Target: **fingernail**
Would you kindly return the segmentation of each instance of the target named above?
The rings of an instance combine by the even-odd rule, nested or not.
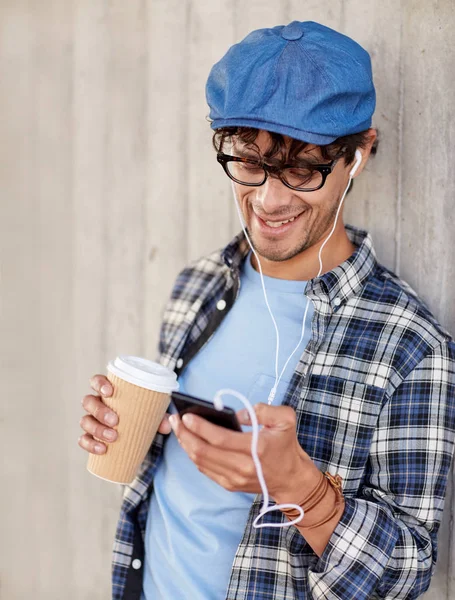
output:
[[[170,415],[169,418],[169,423],[174,431],[177,424],[177,419],[175,415]]]
[[[110,394],[111,389],[109,385],[107,384],[105,384],[101,387],[101,391],[100,389],[102,395],[106,395]]]
[[[95,446],[94,448],[97,453],[103,453],[104,449],[104,447],[103,446],[99,444],[95,444]]]
[[[108,438],[106,439],[112,440],[116,437],[116,433],[112,430],[108,429],[105,429],[103,433],[103,437]]]
[[[243,409],[240,416],[242,420],[247,421],[251,420],[250,419],[250,416],[248,411],[247,409]]]
[[[105,417],[105,422],[110,425],[113,426],[117,424],[117,416],[113,413],[107,413]]]
[[[188,414],[183,415],[182,420],[185,425],[190,428],[194,422],[193,416],[191,414],[187,413]]]

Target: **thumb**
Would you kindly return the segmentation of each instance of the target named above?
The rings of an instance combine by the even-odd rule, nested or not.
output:
[[[260,403],[253,406],[258,420],[258,423],[266,427],[283,430],[291,429],[295,430],[296,426],[296,413],[290,406],[270,406],[264,403]]]

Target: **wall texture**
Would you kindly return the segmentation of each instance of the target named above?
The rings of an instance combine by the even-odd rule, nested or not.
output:
[[[286,0],[64,0],[2,0],[0,7],[0,211],[1,301],[0,371],[1,391],[0,448],[5,459],[0,504],[1,525],[0,592],[1,600],[106,600],[109,596],[110,555],[121,490],[89,475],[85,470],[86,457],[78,447],[80,403],[92,374],[104,371],[107,360],[120,352],[154,357],[161,310],[178,270],[189,260],[224,244],[238,229],[228,182],[213,157],[203,87],[210,67],[230,45],[255,28],[285,23],[294,19],[317,20],[353,36],[371,52],[378,95],[374,126],[380,129],[380,148],[348,198],[347,220],[372,231],[380,259],[412,284],[443,323],[455,334],[453,241],[455,224],[452,212],[454,193],[455,90],[453,37],[455,8],[454,0],[336,0],[331,2]],[[450,489],[440,536],[440,560],[427,599],[440,600],[455,597],[453,503]]]

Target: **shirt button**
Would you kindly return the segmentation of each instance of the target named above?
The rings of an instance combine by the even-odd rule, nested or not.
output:
[[[341,302],[341,299],[338,297],[336,297],[333,302],[335,306],[340,306]]]
[[[132,568],[136,570],[140,569],[142,565],[142,563],[140,559],[134,559],[132,562]]]
[[[181,368],[183,364],[183,359],[181,358],[179,358],[176,363],[176,367],[179,368]]]
[[[216,306],[218,310],[222,311],[223,310],[226,308],[226,301],[224,300],[219,300]]]

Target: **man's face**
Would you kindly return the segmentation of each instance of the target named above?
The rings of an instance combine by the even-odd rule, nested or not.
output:
[[[309,192],[299,192],[286,187],[278,178],[269,176],[264,184],[258,187],[251,187],[235,183],[236,194],[242,211],[253,246],[262,257],[272,261],[284,261],[292,258],[323,239],[333,225],[340,199],[348,183],[350,166],[345,165],[344,160],[340,159],[320,190]],[[306,147],[299,157],[321,164],[328,162],[322,159],[319,148],[315,145]],[[250,157],[257,160],[257,154],[237,140],[229,151],[234,155]],[[269,134],[261,130],[255,142],[263,157],[269,145]],[[284,224],[279,223],[290,219],[295,220]]]

